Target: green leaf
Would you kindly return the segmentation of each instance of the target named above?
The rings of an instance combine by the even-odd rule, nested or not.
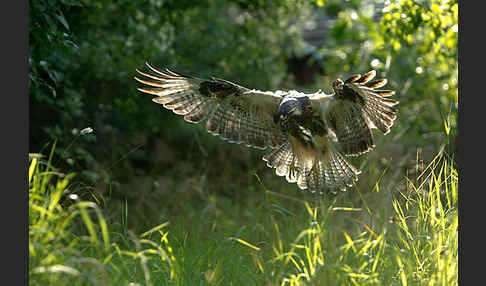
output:
[[[68,24],[62,12],[63,11],[59,11],[60,14],[54,14],[54,15],[59,21],[60,22],[61,22],[64,27],[68,30],[70,29]]]
[[[450,128],[447,121],[449,120],[444,120],[444,126],[447,137],[448,136],[450,131]]]

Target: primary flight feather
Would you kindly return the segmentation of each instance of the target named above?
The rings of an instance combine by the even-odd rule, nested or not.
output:
[[[136,69],[144,78],[134,78],[148,87],[137,88],[139,91],[154,95],[153,101],[176,113],[183,116],[186,121],[194,123],[204,123],[207,131],[228,141],[262,149],[270,148],[263,158],[269,167],[274,168],[277,176],[284,176],[288,182],[295,182],[301,190],[322,191],[327,187],[334,192],[352,186],[360,171],[346,161],[345,156],[356,156],[372,150],[375,146],[372,129],[377,128],[384,134],[388,133],[396,117],[396,101],[388,98],[396,92],[389,90],[379,90],[387,83],[386,79],[373,80],[377,72],[373,70],[363,75],[354,75],[344,81],[337,79],[333,83],[334,94],[326,94],[320,91],[312,94],[307,94],[295,91],[261,91],[244,87],[226,80],[217,78],[205,79],[184,75],[168,69],[159,70],[147,63],[150,73]]]

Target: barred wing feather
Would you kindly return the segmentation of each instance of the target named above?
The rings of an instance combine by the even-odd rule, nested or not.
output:
[[[167,69],[163,71],[156,69],[147,63],[150,73],[139,70],[136,71],[147,79],[134,77],[136,80],[148,86],[137,89],[145,93],[156,95],[153,101],[176,113],[183,116],[186,121],[194,123],[199,123],[206,120],[205,126],[207,131],[228,141],[262,149],[269,147],[278,147],[286,141],[287,137],[285,132],[273,121],[273,117],[277,110],[281,97],[271,92],[264,92],[249,89],[222,79],[214,78],[207,80],[184,75]]]
[[[350,77],[340,85],[334,88],[336,93],[332,96],[325,113],[326,119],[331,129],[335,133],[345,155],[354,156],[362,154],[371,150],[375,147],[373,135],[371,129],[376,128],[386,135],[389,131],[396,117],[396,109],[394,106],[400,102],[387,98],[395,93],[395,91],[377,89],[386,85],[387,79],[372,80],[377,73],[373,70],[363,75],[358,74]]]

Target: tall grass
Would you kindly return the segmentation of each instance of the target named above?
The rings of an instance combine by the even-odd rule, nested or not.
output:
[[[336,240],[333,225],[337,222],[332,214],[336,211],[360,211],[360,209],[335,207],[333,203],[312,208],[305,201],[308,217],[308,223],[296,237],[294,241],[286,241],[278,238],[273,244],[273,263],[283,261],[272,285],[291,285],[457,285],[458,257],[458,225],[457,194],[458,178],[457,171],[441,151],[413,183],[407,177],[407,188],[392,198],[393,214],[388,223],[376,224],[374,228],[360,220],[354,220],[356,227],[343,230],[341,238]],[[373,218],[373,210],[368,210]]]
[[[157,257],[158,262],[152,265],[167,275],[168,279],[174,279],[174,260],[164,229],[167,223],[161,225],[137,237],[118,226],[110,226],[107,222],[101,209],[96,203],[89,201],[81,201],[76,193],[70,189],[70,180],[76,175],[73,173],[65,174],[56,169],[51,165],[52,153],[48,161],[43,160],[43,156],[39,154],[29,154],[29,271],[29,285],[109,285],[138,285],[138,280],[145,285],[155,285],[152,278],[154,271],[147,266],[147,257],[152,256]],[[159,241],[154,241],[143,238],[153,232],[157,232],[160,237]]]
[[[289,199],[284,194],[266,190],[262,197],[237,205],[229,201],[215,205],[226,219],[207,217],[207,210],[192,210],[198,217],[180,216],[139,234],[133,234],[124,222],[129,214],[127,205],[122,215],[102,208],[94,202],[82,200],[70,183],[75,174],[65,174],[51,165],[52,152],[47,160],[40,154],[29,154],[29,280],[32,285],[317,285],[457,285],[458,214],[457,210],[458,176],[454,165],[442,149],[416,178],[404,178],[404,187],[393,190],[381,190],[378,182],[367,196],[356,189],[341,196]],[[358,207],[354,205],[356,196],[362,201]],[[188,206],[180,212],[186,212],[193,207]]]

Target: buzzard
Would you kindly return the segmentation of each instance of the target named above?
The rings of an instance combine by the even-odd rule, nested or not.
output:
[[[358,178],[359,170],[345,160],[345,156],[356,156],[372,150],[375,146],[372,129],[377,128],[384,134],[388,133],[396,117],[396,100],[388,99],[395,91],[379,89],[387,83],[386,79],[373,80],[377,72],[372,70],[362,75],[356,74],[343,81],[337,78],[332,84],[334,94],[327,94],[321,91],[311,94],[307,94],[292,90],[261,91],[247,88],[220,78],[203,79],[178,73],[169,69],[159,70],[146,63],[151,72],[137,71],[143,78],[134,78],[139,82],[148,86],[137,89],[141,92],[156,95],[152,100],[177,114],[183,115],[185,121],[196,123],[204,122],[208,132],[230,142],[261,149],[270,149],[263,157],[268,167],[274,168],[277,176],[284,176],[288,182],[297,183],[299,189],[322,192],[326,186],[333,192],[351,187]]]

